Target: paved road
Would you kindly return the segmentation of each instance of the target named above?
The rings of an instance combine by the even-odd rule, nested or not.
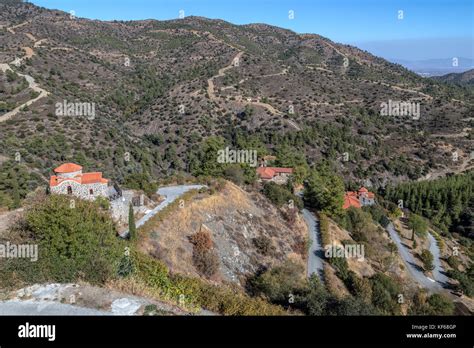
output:
[[[83,316],[115,315],[110,312],[101,311],[89,308],[80,307],[73,305],[60,303],[52,301],[44,301],[40,302],[11,300],[11,301],[0,302],[0,316],[6,315],[25,316],[37,316],[60,315],[85,315]]]
[[[319,226],[319,221],[315,215],[307,209],[303,209],[302,212],[310,233],[311,245],[309,250],[308,261],[307,273],[308,277],[315,273],[322,281],[323,271],[323,267],[324,263],[323,260],[324,250],[322,246],[320,233]]]
[[[397,232],[396,232],[392,223],[390,223],[386,228],[390,235],[390,236],[397,246],[400,255],[406,267],[413,279],[423,287],[427,289],[432,292],[438,292],[443,289],[442,284],[432,279],[427,277],[423,272],[421,268],[416,264],[412,254],[407,247],[402,244],[401,239]],[[439,256],[439,248],[438,250],[438,255]],[[439,263],[439,257],[437,258]],[[434,247],[437,248],[437,246]]]
[[[157,190],[157,193],[162,196],[165,196],[165,200],[136,222],[136,228],[140,227],[146,223],[146,222],[160,211],[173,202],[182,195],[187,192],[191,190],[198,189],[205,187],[204,185],[180,185],[176,186],[163,187]],[[122,237],[126,237],[130,231],[126,230],[120,234]]]
[[[430,242],[430,247],[429,249],[433,256],[433,258],[434,270],[432,271],[434,279],[442,285],[448,283],[449,278],[445,275],[445,271],[442,266],[440,258],[440,250],[438,246],[438,244],[436,240],[432,234],[428,233],[428,238]]]

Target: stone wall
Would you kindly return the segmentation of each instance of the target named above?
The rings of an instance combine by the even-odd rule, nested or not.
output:
[[[270,181],[274,181],[273,182],[280,185],[288,183],[289,175],[285,173],[280,173],[280,174],[273,177]]]
[[[102,183],[80,184],[75,181],[71,180],[67,180],[60,183],[59,185],[51,187],[51,193],[58,194],[68,194],[68,186],[70,186],[72,190],[72,195],[78,197],[82,199],[91,200],[95,200],[98,196],[107,197],[107,183]],[[91,189],[92,189],[93,194],[89,194]]]
[[[365,197],[360,195],[359,200],[362,206],[368,206],[373,205],[375,204],[375,200],[372,198]]]

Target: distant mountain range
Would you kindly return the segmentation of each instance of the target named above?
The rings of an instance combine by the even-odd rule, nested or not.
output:
[[[435,80],[444,82],[448,83],[452,83],[460,85],[465,85],[474,86],[474,69],[472,69],[462,73],[451,73],[446,75],[433,77]]]
[[[422,60],[414,60],[392,59],[387,59],[392,62],[399,64],[416,73],[422,76],[428,77],[433,76],[439,76],[451,73],[462,73],[469,70],[474,68],[474,59],[461,57],[457,57],[455,58],[432,59]]]

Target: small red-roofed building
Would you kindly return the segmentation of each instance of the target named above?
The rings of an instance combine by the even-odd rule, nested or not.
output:
[[[375,204],[375,197],[374,193],[368,191],[368,189],[362,186],[357,192],[351,191],[346,192],[344,198],[343,209],[347,209],[351,207],[360,208],[363,206],[367,206]]]
[[[108,180],[103,178],[101,172],[96,172],[82,173],[82,166],[72,163],[65,163],[54,169],[56,175],[50,176],[50,193],[57,194],[71,195],[82,199],[93,200],[100,196],[107,198],[109,195],[108,184]]]
[[[289,178],[293,172],[293,168],[273,167],[267,167],[263,166],[257,168],[257,174],[259,178],[262,182],[274,182],[278,184],[286,184]]]

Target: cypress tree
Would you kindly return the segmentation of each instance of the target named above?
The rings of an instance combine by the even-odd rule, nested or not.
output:
[[[134,214],[133,207],[131,203],[130,202],[129,209],[129,219],[128,223],[129,227],[129,239],[131,240],[135,240],[136,238],[136,228]]]

